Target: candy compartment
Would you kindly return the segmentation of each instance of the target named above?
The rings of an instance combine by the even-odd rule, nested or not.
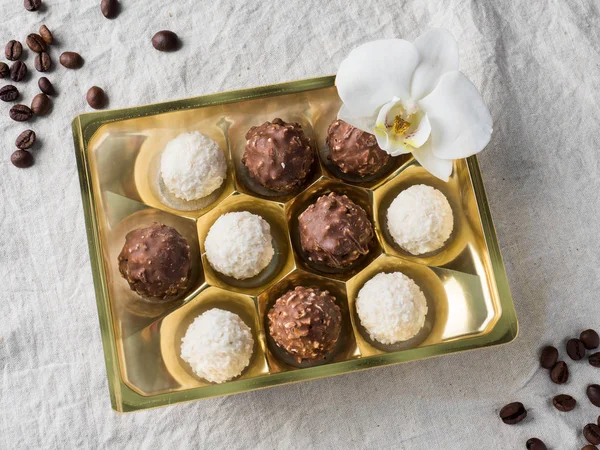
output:
[[[132,119],[100,128],[94,137],[92,168],[98,175],[98,182],[102,190],[109,190],[150,206],[171,213],[193,218],[199,217],[232,193],[234,189],[233,166],[227,140],[227,131],[229,124],[224,117],[222,105],[198,109],[194,111],[180,111]],[[168,143],[182,133],[200,132],[216,142],[225,157],[228,166],[227,175],[220,187],[204,198],[188,201],[179,198],[168,190],[162,180],[160,173],[161,154]]]
[[[341,282],[321,277],[299,270],[295,271],[263,293],[258,298],[258,304],[259,316],[265,331],[266,352],[272,374],[301,368],[313,367],[335,362],[359,358],[360,354],[352,328],[351,323],[345,284]],[[322,291],[326,291],[336,299],[336,304],[340,307],[342,320],[340,334],[335,348],[322,359],[317,361],[297,361],[292,355],[276,344],[269,331],[269,320],[267,316],[277,299],[298,286],[318,289]]]
[[[309,206],[313,204],[321,197],[333,193],[340,195],[345,195],[353,202],[366,212],[369,220],[375,230],[376,225],[374,221],[371,192],[361,188],[345,184],[323,176],[319,181],[299,195],[286,205],[286,214],[288,221],[292,244],[297,266],[306,271],[342,281],[346,281],[365,267],[381,253],[381,248],[375,235],[369,244],[368,253],[360,256],[348,266],[340,268],[331,267],[310,258],[302,248],[299,227],[299,217]]]
[[[207,282],[211,285],[237,292],[256,295],[263,291],[283,276],[292,270],[294,262],[283,205],[259,199],[243,194],[236,193],[229,197],[197,221],[197,226],[204,270]],[[269,224],[274,252],[274,256],[268,266],[257,275],[247,279],[239,280],[221,273],[212,267],[206,255],[205,241],[210,229],[219,217],[226,213],[246,211],[261,217]]]
[[[467,169],[463,160],[455,163],[454,173],[448,182],[437,179],[420,166],[413,160],[395,177],[383,185],[374,190],[373,197],[378,236],[385,253],[430,266],[441,266],[455,268],[453,264],[466,249],[470,241],[474,240],[473,234],[466,218],[466,205],[471,201],[470,194],[459,181],[459,174]],[[433,187],[442,193],[447,199],[452,209],[454,222],[452,233],[440,249],[425,254],[415,255],[399,246],[390,233],[388,226],[388,209],[396,197],[403,191],[413,186],[422,184]],[[463,270],[463,266],[457,269]]]
[[[231,124],[228,129],[228,138],[235,175],[235,186],[237,191],[259,198],[284,203],[315,182],[321,176],[321,167],[318,159],[316,141],[310,117],[311,111],[307,101],[302,94],[263,98],[232,104],[225,107],[226,120]],[[295,122],[299,124],[310,143],[314,158],[311,169],[303,183],[291,192],[279,192],[268,189],[263,186],[250,175],[247,167],[243,164],[242,160],[247,142],[246,135],[252,127],[257,127],[266,122],[271,122],[278,117],[288,123]]]
[[[106,269],[107,286],[112,303],[113,319],[117,328],[126,336],[146,325],[148,321],[154,320],[186,302],[200,289],[205,280],[200,257],[200,249],[194,220],[165,212],[134,201],[126,197],[106,191],[103,195],[106,206],[106,221],[101,228],[104,237],[103,244],[104,265]],[[186,240],[190,248],[191,262],[191,275],[187,290],[176,298],[166,301],[155,299],[142,298],[139,294],[131,290],[126,280],[120,274],[117,261],[120,253],[125,243],[125,236],[131,231],[149,226],[155,223],[160,223],[171,227],[178,231]]]
[[[160,351],[166,367],[169,373],[179,384],[183,388],[190,388],[210,385],[214,384],[199,377],[194,373],[189,364],[181,358],[181,346],[182,340],[188,328],[197,316],[211,309],[216,308],[237,314],[247,326],[251,328],[254,342],[254,348],[249,364],[238,377],[231,379],[233,381],[251,378],[269,373],[265,357],[259,322],[254,301],[251,297],[213,287],[208,287],[203,290],[192,300],[168,316],[157,325],[157,332],[160,336]]]

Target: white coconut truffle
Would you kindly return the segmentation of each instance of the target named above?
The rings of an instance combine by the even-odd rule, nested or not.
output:
[[[387,223],[388,229],[395,242],[402,248],[414,255],[418,255],[431,252],[440,249],[449,238],[453,230],[454,221],[451,207],[446,197],[438,190],[426,185],[414,185],[400,193],[392,202],[387,212]]]
[[[255,276],[268,266],[274,255],[270,225],[261,217],[246,211],[227,213],[219,217],[209,230],[205,242],[205,252],[209,263],[214,269],[223,274],[241,280]]]
[[[383,344],[392,344],[410,339],[416,335],[423,327],[428,309],[426,299],[419,287],[413,280],[400,272],[388,273],[380,273],[365,283],[359,292],[356,302],[357,313],[361,323],[372,339]]]
[[[222,383],[240,375],[249,363],[253,352],[254,342],[251,330],[238,315],[227,311],[215,308],[207,311],[195,318],[182,339],[181,352],[181,358],[189,364],[196,375],[210,382]]]
[[[191,201],[206,197],[221,186],[226,177],[227,167],[225,155],[216,142],[210,138],[198,132],[181,134],[169,142],[162,153],[160,170],[163,182],[167,189],[175,196],[186,201]]]

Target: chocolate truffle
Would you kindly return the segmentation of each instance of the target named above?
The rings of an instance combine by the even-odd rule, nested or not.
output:
[[[329,151],[329,158],[343,173],[362,177],[375,174],[390,161],[390,155],[379,147],[375,136],[359,129],[338,118],[329,126],[326,141]]]
[[[185,238],[180,235],[174,228],[162,224],[154,223],[150,227],[133,230],[126,235],[125,244],[118,258],[120,274],[127,280],[131,289],[143,297],[148,298],[167,301],[176,297],[187,289],[190,280],[191,270],[191,261],[190,248]]]
[[[320,197],[299,216],[299,230],[302,249],[306,252],[310,261],[321,263],[334,268],[342,268],[350,265],[362,255],[369,253],[369,245],[374,235],[373,228],[364,209],[357,205],[345,195],[339,195],[332,193]]]
[[[310,172],[314,159],[314,154],[309,141],[298,123],[287,123],[277,117],[271,122],[266,122],[257,127],[252,127],[246,134],[247,141],[242,162],[248,169],[250,176],[264,187],[271,190],[286,193],[293,191],[305,181]]]
[[[296,358],[296,362],[309,361],[317,361],[322,359],[335,348],[341,329],[341,314],[339,306],[335,302],[335,298],[327,291],[299,286],[289,291],[277,300],[268,314],[269,330],[271,336],[277,345]]]

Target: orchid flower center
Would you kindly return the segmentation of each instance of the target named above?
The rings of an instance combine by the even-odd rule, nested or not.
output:
[[[410,130],[411,123],[406,120],[400,115],[395,115],[393,125],[394,129],[394,133],[403,135],[409,128]]]
[[[393,153],[400,154],[410,152],[415,149],[421,147],[428,138],[431,130],[429,122],[426,115],[419,107],[416,103],[411,100],[407,101],[394,97],[391,101],[383,105],[379,111],[374,130],[374,134],[384,143],[388,149],[392,149]]]

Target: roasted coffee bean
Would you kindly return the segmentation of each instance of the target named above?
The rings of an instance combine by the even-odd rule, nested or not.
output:
[[[548,369],[552,369],[556,363],[558,359],[558,351],[555,347],[551,346],[543,347],[540,357],[540,364],[542,368]]]
[[[547,450],[547,448],[545,444],[540,439],[536,438],[530,438],[526,443],[526,448],[529,450]]]
[[[35,142],[36,138],[36,133],[32,130],[26,130],[19,134],[19,135],[16,139],[16,147],[22,150],[25,150],[31,148]]]
[[[92,86],[88,91],[86,97],[87,102],[92,108],[97,109],[102,109],[106,104],[107,99],[104,91],[100,88],[96,86]]]
[[[560,411],[564,412],[568,412],[573,410],[576,406],[576,400],[569,395],[564,394],[560,394],[553,398],[553,403],[554,407]]]
[[[588,359],[589,364],[594,367],[600,367],[600,352],[596,352],[589,356]]]
[[[78,53],[74,52],[65,52],[60,55],[60,63],[65,67],[71,69],[76,69],[80,68],[83,64],[83,59]]]
[[[5,78],[9,75],[10,71],[9,67],[6,63],[2,62],[0,62],[0,79],[4,79]]]
[[[27,106],[22,104],[16,104],[9,110],[9,115],[13,120],[21,122],[28,121],[32,117],[33,113],[31,109]]]
[[[586,392],[587,395],[591,403],[595,406],[600,407],[600,385],[596,384],[592,384],[587,387]]]
[[[119,5],[117,0],[102,0],[101,3],[101,9],[102,13],[106,18],[111,19],[116,17],[118,13]]]
[[[29,11],[36,11],[40,8],[42,1],[40,0],[24,0],[24,7]]]
[[[22,81],[25,77],[27,73],[27,67],[25,63],[17,60],[12,65],[10,71],[10,79],[16,82]]]
[[[43,39],[46,44],[51,45],[53,42],[53,36],[51,32],[47,27],[46,25],[42,25],[39,30],[39,34]]]
[[[6,44],[5,51],[5,55],[8,60],[12,61],[16,61],[21,57],[22,53],[22,45],[19,41],[11,40]]]
[[[11,156],[11,161],[13,165],[19,168],[26,168],[31,167],[34,163],[34,159],[31,153],[25,150],[16,150]]]
[[[44,116],[48,112],[51,103],[49,97],[45,94],[41,93],[36,95],[32,101],[31,109],[36,116]]]
[[[52,64],[51,59],[48,53],[44,52],[43,52],[36,55],[34,62],[36,70],[40,72],[44,72],[48,71],[51,67]]]
[[[26,41],[27,46],[29,47],[32,52],[38,53],[45,52],[47,48],[46,42],[44,40],[39,34],[32,33],[27,36]]]
[[[52,96],[56,95],[56,92],[53,85],[52,84],[46,77],[41,77],[38,81],[38,86],[42,92],[48,95]]]
[[[158,32],[153,36],[152,40],[152,44],[154,48],[160,51],[169,52],[177,50],[179,46],[179,39],[177,35],[173,32],[168,30],[163,30]]]
[[[577,361],[582,359],[585,355],[586,351],[584,346],[582,342],[578,339],[574,338],[569,340],[566,345],[566,350],[568,355],[572,360]]]
[[[551,370],[551,379],[554,383],[559,384],[563,384],[568,381],[569,375],[568,367],[565,362],[559,360]]]
[[[598,348],[600,345],[600,337],[596,331],[591,329],[583,331],[580,335],[580,339],[583,343],[586,349],[590,350]]]
[[[18,90],[15,86],[11,85],[7,85],[0,88],[0,100],[1,100],[5,102],[10,102],[14,101],[18,98],[19,94]]]
[[[596,445],[600,443],[600,426],[594,423],[590,423],[585,426],[583,430],[583,434],[586,440],[592,444]]]
[[[510,425],[519,423],[527,416],[527,412],[522,403],[520,402],[514,402],[504,406],[501,410],[499,414],[500,417],[503,422]]]
[[[580,450],[597,450],[597,447],[593,445],[589,444],[591,445],[586,445]]]

